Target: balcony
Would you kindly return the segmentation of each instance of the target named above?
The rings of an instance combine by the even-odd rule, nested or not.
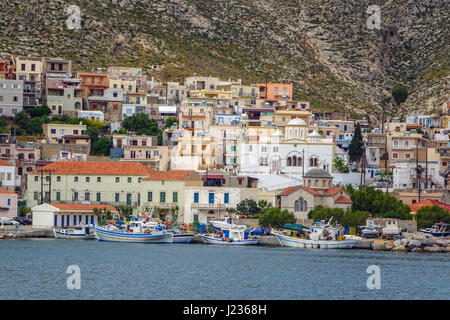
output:
[[[153,207],[167,209],[175,208],[176,206],[180,206],[180,204],[178,203],[171,203],[163,202],[165,203],[159,202],[146,202],[142,205],[149,207]]]

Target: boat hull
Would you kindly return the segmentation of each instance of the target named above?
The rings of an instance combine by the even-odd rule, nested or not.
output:
[[[86,233],[81,234],[67,233],[59,231],[53,229],[55,238],[62,239],[95,239],[96,237],[94,233],[90,234],[84,234]]]
[[[342,241],[334,240],[311,240],[296,238],[278,234],[274,234],[282,246],[288,247],[299,248],[307,248],[330,249],[351,249],[357,242],[357,240],[340,240]]]
[[[434,232],[426,230],[424,230],[420,229],[422,230],[418,230],[423,233],[430,234],[436,237],[443,237],[450,236],[450,232]]]
[[[210,237],[205,235],[201,235],[203,239],[205,244],[209,244],[228,245],[254,245],[258,244],[258,239],[248,239],[240,240],[228,241],[222,240],[224,239]]]
[[[194,234],[173,234],[173,238],[172,243],[190,243],[193,238],[194,238]]]
[[[98,240],[103,241],[126,242],[149,243],[172,243],[172,238],[173,240],[172,234],[168,233],[147,234],[145,233],[138,234],[117,232],[100,229],[96,227],[94,231],[96,236]]]

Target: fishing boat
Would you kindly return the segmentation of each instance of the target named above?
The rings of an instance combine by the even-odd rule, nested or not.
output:
[[[440,223],[436,223],[436,224],[429,228],[423,229],[419,229],[419,231],[424,233],[431,234],[436,237],[443,237],[448,236],[450,235],[450,231],[447,231],[448,224],[441,222]]]
[[[389,218],[386,218],[384,222],[384,226],[382,230],[382,235],[385,237],[390,238],[395,237],[400,235],[401,231],[397,220],[393,220]]]
[[[288,247],[301,248],[337,249],[350,249],[359,241],[355,239],[346,239],[342,234],[340,229],[322,223],[311,227],[307,227],[300,225],[286,225],[281,228],[284,229],[289,230],[289,234],[283,231],[273,232],[273,233],[282,246]]]
[[[223,230],[223,233],[215,234],[202,234],[201,236],[203,239],[205,244],[233,245],[254,245],[258,244],[258,238],[251,236],[249,236],[249,232],[237,228],[232,229],[227,229]]]
[[[218,230],[233,229],[238,229],[243,230],[247,229],[247,226],[245,225],[240,225],[232,224],[232,218],[230,217],[223,217],[218,220],[212,221],[210,221],[210,222],[213,227]]]
[[[192,233],[186,232],[182,230],[174,228],[171,228],[167,229],[167,227],[156,222],[149,221],[144,223],[144,226],[152,229],[161,230],[167,230],[167,232],[172,234],[172,243],[190,243],[192,239],[196,236]]]
[[[366,238],[374,238],[378,237],[380,233],[378,230],[374,220],[373,219],[369,219],[366,221],[366,225],[362,227],[361,231],[360,231],[362,236]]]
[[[92,226],[88,225],[85,226],[81,225],[76,225],[71,228],[63,229],[53,229],[54,234],[55,238],[64,239],[95,239],[96,237],[93,229]]]
[[[168,232],[164,229],[158,226],[153,228],[148,226],[144,226],[144,221],[133,221],[124,228],[123,227],[119,228],[113,226],[109,226],[103,227],[95,226],[94,231],[96,236],[98,240],[105,241],[129,242],[152,243],[172,243],[173,237],[172,233]]]

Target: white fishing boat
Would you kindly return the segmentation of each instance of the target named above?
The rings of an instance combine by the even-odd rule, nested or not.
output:
[[[400,235],[401,231],[397,220],[393,220],[389,218],[386,218],[384,222],[384,226],[382,230],[382,235],[385,237],[389,238],[394,237]]]
[[[421,232],[428,234],[430,234],[436,237],[445,237],[450,235],[450,231],[447,230],[448,224],[441,222],[439,223],[437,223],[430,228],[420,229],[418,230]]]
[[[223,234],[203,234],[201,235],[203,239],[205,244],[233,245],[254,245],[258,244],[258,240],[256,237],[250,236],[248,231],[243,230],[235,228],[236,229],[227,229],[223,230]]]
[[[348,239],[341,234],[341,230],[328,225],[317,225],[319,226],[307,227],[301,227],[306,234],[300,235],[296,235],[288,234],[282,231],[273,233],[280,243],[281,246],[299,248],[308,248],[331,249],[350,249],[359,241],[355,239]]]
[[[190,243],[192,239],[193,239],[195,235],[193,233],[189,233],[174,231],[170,231],[168,232],[172,232],[173,239],[172,242],[175,243]]]
[[[150,243],[172,243],[173,237],[172,233],[168,232],[165,229],[157,227],[153,228],[144,226],[144,221],[132,221],[125,229],[110,226],[102,227],[95,226],[94,232],[98,240],[105,241],[131,242]]]
[[[76,225],[72,227],[65,229],[53,229],[54,234],[55,238],[64,239],[95,239],[96,237],[92,226],[90,225],[83,226],[81,225]]]
[[[212,221],[210,221],[211,225],[216,229],[220,230],[231,229],[236,229],[243,230],[247,229],[247,226],[245,225],[240,225],[232,224],[232,218],[230,217],[223,217],[218,220]]]

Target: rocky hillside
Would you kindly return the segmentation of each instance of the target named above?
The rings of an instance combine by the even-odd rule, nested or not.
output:
[[[295,98],[310,100],[313,106],[325,110],[338,110],[361,116],[378,117],[379,103],[397,83],[407,87],[410,93],[407,101],[401,107],[389,106],[393,114],[416,111],[431,111],[449,98],[449,0],[222,0],[218,1],[204,0],[9,0],[0,2],[0,56],[7,57],[10,53],[67,57],[74,60],[74,70],[86,70],[113,65],[141,66],[147,74],[177,80],[196,72],[201,75],[212,75],[224,78],[242,78],[243,82],[263,81],[292,81],[295,85]],[[378,5],[381,9],[381,29],[371,29],[367,27],[369,5]],[[68,29],[67,20],[72,21],[67,10],[70,5],[77,5],[81,10],[80,29]]]

